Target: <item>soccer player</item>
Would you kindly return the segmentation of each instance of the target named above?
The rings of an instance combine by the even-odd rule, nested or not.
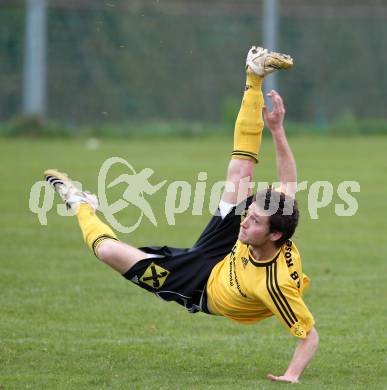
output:
[[[235,126],[233,150],[227,173],[227,183],[218,210],[192,248],[152,247],[136,248],[118,240],[111,228],[102,222],[96,214],[98,203],[96,196],[79,190],[66,175],[55,170],[45,170],[45,177],[69,208],[75,211],[85,241],[99,259],[134,283],[168,301],[174,301],[183,306],[191,313],[201,311],[208,314],[224,316],[243,324],[250,324],[275,315],[285,328],[300,340],[285,373],[281,376],[267,375],[269,380],[296,383],[316,352],[319,340],[312,315],[302,299],[303,291],[308,283],[308,277],[303,274],[299,252],[291,239],[298,223],[299,213],[295,198],[297,175],[295,161],[286,137],[283,125],[285,111],[282,99],[276,91],[268,93],[274,109],[270,111],[265,107],[261,89],[264,76],[276,70],[292,68],[293,61],[290,56],[269,51],[259,47],[252,47],[247,56],[246,65],[247,81],[242,103]],[[249,186],[259,154],[263,128],[262,111],[274,141],[280,188],[269,187],[252,195]]]

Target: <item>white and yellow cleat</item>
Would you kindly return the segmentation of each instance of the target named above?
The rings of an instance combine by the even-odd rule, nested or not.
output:
[[[263,77],[277,70],[286,69],[290,69],[293,65],[293,60],[291,56],[284,54],[269,51],[261,47],[253,46],[250,50],[247,55],[246,61],[246,65],[250,68],[252,72],[262,77]]]
[[[76,186],[66,174],[53,169],[49,169],[44,172],[44,177],[46,181],[50,184],[59,195],[66,205],[68,209],[70,208],[75,211],[77,210],[80,204],[84,203],[89,204],[94,210],[97,210],[99,206],[97,197],[94,195],[83,191]]]

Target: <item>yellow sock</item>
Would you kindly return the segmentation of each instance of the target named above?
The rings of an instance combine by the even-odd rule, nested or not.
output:
[[[263,78],[251,72],[248,67],[247,72],[246,87],[238,116],[235,124],[234,137],[234,149],[232,153],[232,158],[243,159],[248,159],[258,163],[258,154],[260,149],[263,127],[262,110],[264,103],[263,95],[261,90]]]
[[[96,216],[95,212],[91,206],[87,204],[81,204],[78,209],[76,213],[78,220],[85,242],[94,253],[96,256],[96,250],[98,246],[103,240],[108,239],[113,239],[118,240],[115,234],[109,226],[105,224]]]

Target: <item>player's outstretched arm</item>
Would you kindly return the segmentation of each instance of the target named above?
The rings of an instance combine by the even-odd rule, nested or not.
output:
[[[276,376],[270,373],[267,377],[271,380],[274,381],[279,381],[291,383],[298,383],[299,379],[301,375],[312,359],[316,352],[318,347],[319,341],[319,337],[316,330],[313,326],[305,339],[300,340],[295,350],[294,354],[290,363],[284,375],[280,376]]]
[[[286,111],[281,96],[275,91],[273,90],[266,95],[271,98],[272,102],[273,110],[269,111],[266,106],[263,109],[264,118],[267,126],[271,133],[274,141],[276,153],[277,169],[278,177],[284,192],[291,196],[294,196],[296,192],[297,180],[297,172],[295,160],[287,139],[283,123]]]

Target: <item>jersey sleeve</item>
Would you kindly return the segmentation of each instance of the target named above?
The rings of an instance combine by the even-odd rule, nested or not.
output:
[[[306,338],[307,334],[315,323],[313,316],[305,304],[299,291],[296,287],[289,284],[280,287],[275,280],[270,281],[269,278],[267,286],[268,293],[265,305],[277,318],[292,335],[302,339]]]

